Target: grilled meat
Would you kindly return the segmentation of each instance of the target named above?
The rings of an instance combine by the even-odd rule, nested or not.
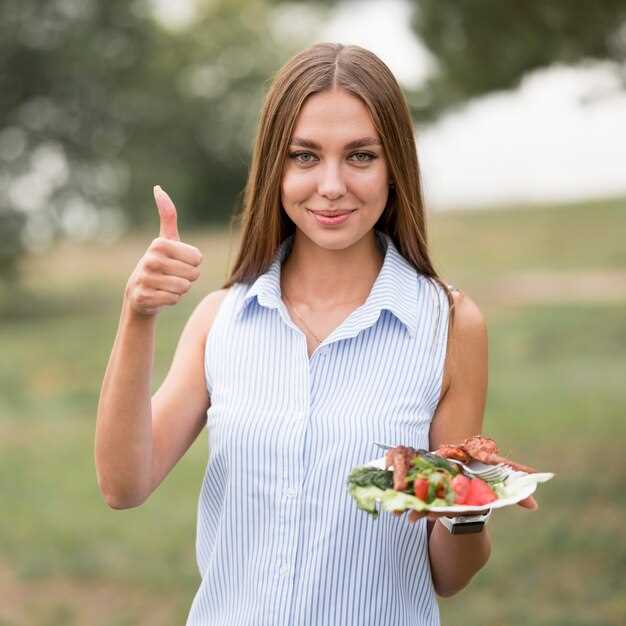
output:
[[[472,459],[471,457],[462,447],[445,444],[436,449],[436,454],[444,458],[452,459],[457,460],[464,463],[469,463]]]
[[[385,463],[386,469],[393,465],[393,489],[399,491],[404,491],[407,487],[406,477],[407,473],[410,468],[410,460],[417,454],[417,450],[411,447],[405,446],[398,446],[387,450],[385,457]]]
[[[469,438],[459,445],[445,444],[439,447],[435,452],[443,457],[457,459],[462,462],[466,463],[472,460],[476,460],[486,464],[493,465],[500,463],[507,465],[516,470],[528,473],[536,473],[535,469],[531,467],[518,463],[500,455],[495,441],[490,438],[477,435]],[[463,453],[469,457],[469,461],[461,457]]]

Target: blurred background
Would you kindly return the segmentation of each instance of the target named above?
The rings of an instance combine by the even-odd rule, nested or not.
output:
[[[621,0],[527,2],[427,0],[285,2],[266,0],[3,0],[0,4],[0,493],[0,626],[161,626],[183,624],[199,582],[194,550],[197,499],[207,457],[206,440],[202,434],[153,496],[139,510],[109,510],[98,490],[92,455],[99,388],[115,335],[125,281],[159,228],[151,187],[160,183],[178,204],[180,236],[204,252],[203,276],[180,305],[160,314],[153,389],[161,384],[186,318],[205,293],[221,286],[237,248],[238,234],[229,220],[240,203],[260,101],[275,72],[293,53],[322,40],[363,45],[378,54],[399,78],[414,115],[434,263],[443,277],[472,296],[488,319],[490,349],[490,382],[484,432],[496,438],[505,453],[558,476],[539,490],[540,512],[505,509],[491,519],[495,550],[489,564],[458,597],[440,600],[443,625],[620,625],[626,623],[625,569],[626,463],[623,447],[626,425],[626,6]]]

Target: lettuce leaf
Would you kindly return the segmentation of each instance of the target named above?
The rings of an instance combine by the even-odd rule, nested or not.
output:
[[[379,516],[376,504],[376,499],[380,499],[385,492],[379,488],[374,486],[364,487],[352,485],[349,488],[350,493],[354,499],[359,509],[364,510],[375,518]]]
[[[383,492],[381,496],[381,506],[384,511],[404,510],[409,508],[419,511],[427,509],[429,505],[413,495],[393,490],[394,489],[388,489]]]
[[[429,508],[424,502],[412,495],[390,489],[383,490],[377,487],[372,486],[368,487],[350,486],[350,493],[355,500],[358,507],[370,514],[376,519],[379,514],[376,504],[376,499],[380,500],[381,510],[388,511],[412,509],[420,511]],[[444,500],[436,500],[429,506],[445,505]]]
[[[392,488],[393,484],[393,472],[390,470],[385,470],[369,466],[360,466],[353,469],[347,479],[348,485],[364,487],[375,486],[382,490]]]

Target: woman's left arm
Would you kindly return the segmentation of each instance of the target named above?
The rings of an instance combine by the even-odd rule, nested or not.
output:
[[[488,385],[488,342],[486,325],[482,314],[477,305],[466,295],[455,290],[452,294],[455,302],[455,318],[450,334],[444,368],[443,392],[431,424],[430,435],[430,449],[434,451],[440,444],[461,442],[468,437],[481,433]],[[488,561],[491,550],[491,541],[486,525],[480,533],[452,535],[441,523],[429,518],[429,553],[433,582],[437,594],[445,597],[453,595],[465,587],[471,579]]]
[[[429,442],[431,451],[445,443],[458,443],[469,437],[481,433],[488,385],[488,346],[487,331],[483,315],[472,299],[460,292],[456,291],[452,293],[455,309],[454,323],[449,334],[448,348],[445,360],[441,396],[431,424]],[[491,540],[486,526],[481,532],[473,534],[452,534],[437,520],[442,514],[409,512],[408,523],[414,523],[421,517],[428,517],[429,555],[434,586],[437,595],[446,597],[454,595],[464,588],[488,560],[491,552]],[[534,498],[530,496],[517,504],[535,511],[538,507]]]

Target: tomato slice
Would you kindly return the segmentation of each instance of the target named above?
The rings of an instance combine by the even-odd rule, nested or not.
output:
[[[452,482],[452,486],[456,494],[455,499],[455,504],[465,504],[470,490],[470,479],[466,476],[459,474],[453,478]]]
[[[425,502],[427,501],[428,492],[429,488],[429,483],[427,479],[421,478],[416,478],[414,481],[414,492],[416,497],[421,500]]]
[[[484,505],[497,499],[497,497],[491,486],[481,479],[477,478],[472,478],[470,482],[469,491],[466,499],[465,504],[470,505]]]

